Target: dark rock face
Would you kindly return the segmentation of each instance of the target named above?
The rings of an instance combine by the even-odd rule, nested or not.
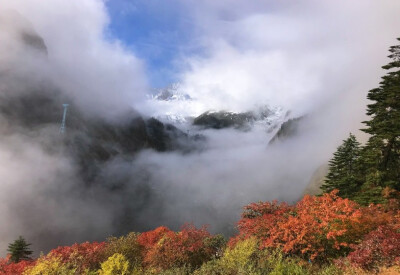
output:
[[[18,41],[14,41],[25,46],[24,50],[33,49],[43,54],[47,54],[47,47],[42,37],[36,32],[31,23],[23,16],[17,12],[13,10],[8,10],[6,11],[0,11],[0,23],[1,27],[0,32],[6,32],[12,34],[13,39]]]
[[[33,32],[24,31],[21,33],[21,37],[24,43],[29,46],[37,50],[46,54],[47,54],[47,48],[42,37]]]
[[[271,123],[266,121],[265,120],[274,115],[276,115],[277,110],[272,109],[268,106],[263,106],[251,111],[243,112],[235,113],[237,112],[220,111],[216,112],[212,111],[208,111],[193,119],[193,125],[199,126],[205,129],[214,129],[233,128],[246,131],[250,129],[252,125],[257,121],[263,121],[267,124]]]
[[[205,128],[220,129],[232,127],[237,129],[246,127],[248,123],[250,123],[256,120],[256,118],[254,114],[250,112],[242,113],[236,113],[221,111],[217,112],[206,112],[195,118],[193,122],[194,125],[201,126]]]
[[[278,141],[282,141],[286,139],[290,138],[294,136],[298,133],[301,128],[301,123],[304,119],[305,117],[304,116],[296,118],[290,119],[286,121],[282,124],[280,128],[273,138],[271,139],[270,144],[272,144]]]
[[[79,165],[85,183],[89,183],[95,178],[93,166],[110,161],[114,158],[119,157],[133,159],[135,154],[144,149],[152,149],[159,152],[174,151],[188,152],[195,149],[203,141],[197,136],[190,136],[171,124],[165,124],[154,118],[146,119],[133,111],[125,113],[117,122],[110,122],[99,118],[87,117],[74,107],[73,102],[68,109],[66,123],[66,132],[63,137],[60,133],[59,140],[68,148],[67,150]],[[35,131],[45,127],[53,127],[54,131],[58,131],[61,123],[63,109],[62,104],[71,101],[55,91],[38,91],[21,96],[7,96],[3,94],[0,99],[0,114],[7,121],[11,128],[17,126],[21,129]]]
[[[160,92],[156,97],[157,100],[168,100],[173,96],[172,92],[171,92],[168,90],[164,90]]]

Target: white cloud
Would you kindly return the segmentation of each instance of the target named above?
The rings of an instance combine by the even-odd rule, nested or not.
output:
[[[45,64],[33,64],[33,71],[39,70],[62,91],[73,98],[80,108],[92,114],[108,116],[114,114],[122,109],[131,107],[143,100],[147,89],[147,78],[144,72],[144,63],[132,53],[127,51],[121,42],[115,40],[111,41],[107,39],[107,30],[109,19],[103,1],[97,0],[72,1],[54,0],[41,1],[37,0],[32,1],[18,0],[13,1],[1,0],[0,5],[6,14],[10,10],[16,11],[30,22],[39,35],[43,38],[48,49],[48,58]],[[20,57],[26,62],[26,55]],[[0,55],[7,55],[7,52],[2,52]]]
[[[378,70],[385,62],[387,49],[399,34],[400,18],[398,14],[400,3],[394,0],[376,1],[371,0],[343,1],[320,1],[310,0],[299,3],[294,2],[258,1],[213,1],[191,2],[190,8],[193,12],[199,36],[204,50],[203,54],[187,57],[183,60],[190,69],[181,71],[181,78],[186,88],[192,91],[192,95],[209,104],[209,108],[232,109],[249,109],[252,105],[266,102],[284,106],[299,114],[310,112],[327,103],[340,104],[341,94],[357,93],[360,98],[364,98],[365,91],[377,84],[382,72]],[[356,117],[360,118],[363,114],[358,113]]]

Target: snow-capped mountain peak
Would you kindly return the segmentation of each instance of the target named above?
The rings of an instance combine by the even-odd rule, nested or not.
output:
[[[185,93],[181,88],[181,84],[179,83],[174,83],[164,88],[156,89],[155,90],[155,94],[151,97],[156,100],[167,101],[174,101],[179,100],[183,101],[186,100],[190,100],[192,99],[189,94]]]
[[[150,111],[149,115],[154,117],[163,122],[174,124],[182,128],[187,129],[191,128],[200,130],[210,128],[214,129],[233,128],[244,130],[248,130],[254,127],[265,129],[266,132],[271,132],[279,126],[285,118],[285,110],[280,107],[272,107],[267,104],[260,104],[249,110],[243,112],[239,111],[211,108],[207,107],[207,102],[202,102],[195,97],[190,95],[185,91],[180,83],[174,83],[164,88],[156,89],[149,95],[147,104]]]

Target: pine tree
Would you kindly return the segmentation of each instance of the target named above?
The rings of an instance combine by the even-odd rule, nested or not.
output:
[[[379,87],[369,91],[367,98],[373,102],[367,106],[367,115],[371,116],[371,120],[363,122],[367,127],[363,131],[371,135],[369,144],[374,144],[375,148],[370,148],[370,151],[377,157],[373,160],[369,160],[373,166],[368,166],[368,162],[366,168],[373,174],[378,174],[379,182],[373,183],[384,187],[388,186],[400,190],[400,45],[390,47],[391,54],[387,57],[391,58],[391,62],[382,68],[389,72],[383,77]]]
[[[384,146],[384,142],[380,139],[371,137],[365,146],[361,149],[360,164],[360,170],[363,176],[363,184],[359,191],[353,198],[357,203],[364,205],[369,205],[370,203],[381,204],[387,203],[387,199],[384,198],[383,193],[385,183],[384,180],[383,174],[379,169],[382,156],[381,148]]]
[[[29,249],[30,244],[26,242],[24,238],[21,235],[19,238],[9,245],[7,251],[11,254],[10,261],[14,262],[18,262],[22,260],[31,260],[30,256],[33,252]]]
[[[361,150],[360,148],[360,144],[354,135],[350,133],[349,137],[338,147],[332,159],[329,163],[329,171],[325,181],[325,182],[320,188],[326,193],[338,188],[339,192],[338,195],[345,198],[349,198],[353,197],[360,187],[362,183],[359,174],[359,159]]]

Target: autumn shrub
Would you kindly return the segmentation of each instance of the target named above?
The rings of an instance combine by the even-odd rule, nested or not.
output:
[[[50,251],[48,255],[52,257],[55,257],[60,259],[62,263],[70,265],[77,269],[77,272],[82,272],[85,270],[96,270],[100,268],[100,263],[106,259],[104,252],[106,246],[105,242],[98,243],[98,242],[89,243],[89,242],[79,244],[75,244],[71,246],[67,246],[59,247]]]
[[[226,249],[223,256],[220,261],[221,264],[225,269],[233,271],[242,269],[251,272],[255,268],[254,263],[255,265],[257,259],[259,250],[258,249],[258,244],[257,239],[253,237],[254,238],[249,238],[238,242],[232,247]]]
[[[310,272],[311,274],[326,275],[344,275],[344,274],[343,270],[338,267],[337,265],[333,264],[327,264],[329,265],[317,266],[316,267],[316,268],[311,267],[311,271]]]
[[[17,275],[22,274],[28,268],[34,265],[36,261],[26,261],[26,260],[15,263],[10,261],[10,255],[9,255],[5,258],[0,259],[0,275],[4,275],[13,274]]]
[[[280,249],[266,249],[261,253],[259,263],[259,267],[262,272],[261,274],[281,275],[291,275],[289,274],[298,275],[304,275],[309,274],[308,265],[295,256],[289,257],[283,253]]]
[[[170,229],[164,226],[161,226],[153,230],[141,233],[137,238],[138,243],[146,250],[150,249],[159,242],[160,239],[167,233],[173,232]]]
[[[397,202],[392,201],[385,205],[374,205],[372,204],[366,207],[360,208],[361,212],[360,222],[358,227],[353,228],[355,234],[362,237],[370,232],[375,230],[381,226],[389,226],[395,229],[400,229],[400,212],[397,206]]]
[[[214,259],[212,260],[207,262],[203,264],[200,268],[196,269],[193,273],[193,275],[233,275],[232,273],[233,271],[227,268],[221,264],[221,260],[219,259]]]
[[[110,256],[107,260],[102,263],[101,264],[101,268],[98,272],[99,275],[125,275],[130,274],[129,269],[129,262],[124,255],[123,255],[119,253],[115,253],[114,255]]]
[[[146,266],[158,268],[162,270],[166,270],[175,267],[180,267],[186,265],[196,268],[204,262],[209,260],[216,255],[218,248],[212,245],[214,242],[210,240],[214,237],[207,231],[206,227],[197,228],[189,224],[184,226],[180,232],[174,232],[164,227],[148,232],[142,234],[138,237],[138,241],[144,248],[145,253],[143,262]]]
[[[70,265],[62,262],[62,260],[60,257],[52,256],[44,256],[42,257],[41,257],[37,260],[35,265],[30,267],[25,270],[23,274],[26,275],[56,275],[54,274],[61,275],[72,275],[76,274],[77,270]],[[10,273],[8,274],[12,274],[14,273]]]
[[[361,243],[354,248],[356,249],[347,256],[348,260],[355,265],[367,270],[378,269],[378,267],[388,267],[400,263],[400,233],[395,232],[393,229],[387,226],[380,226],[379,228],[367,234]]]
[[[221,258],[210,261],[204,264],[192,274],[199,275],[204,275],[208,274],[219,275],[227,275],[250,274],[254,275],[269,274],[273,274],[277,275],[286,274],[302,275],[309,274],[307,267],[301,264],[301,260],[295,257],[288,257],[278,250],[260,249],[257,239],[253,237],[235,242],[235,246],[228,247]]]
[[[345,255],[350,251],[349,245],[355,243],[361,238],[356,234],[354,228],[359,227],[361,214],[360,207],[354,202],[337,196],[337,191],[333,191],[320,197],[312,196],[306,196],[294,206],[289,206],[284,203],[279,204],[276,202],[251,204],[245,207],[242,217],[238,225],[240,233],[237,239],[246,238],[254,236],[259,240],[262,248],[280,248],[284,253],[301,256],[306,259],[317,260],[322,261],[328,258],[333,258]]]
[[[142,275],[156,275],[154,274],[161,275],[188,275],[192,274],[192,268],[189,266],[184,266],[180,267],[174,267],[170,269],[158,271],[155,273],[151,273],[146,272],[141,274]]]
[[[138,233],[132,232],[125,236],[119,237],[120,238],[115,237],[111,237],[107,239],[106,245],[103,251],[106,259],[113,255],[117,253],[122,254],[129,262],[131,267],[137,266],[141,266],[142,260],[142,255],[141,246],[138,241]]]
[[[378,274],[381,275],[391,275],[400,274],[400,265],[396,265],[396,266],[389,267],[385,267],[381,268]]]

